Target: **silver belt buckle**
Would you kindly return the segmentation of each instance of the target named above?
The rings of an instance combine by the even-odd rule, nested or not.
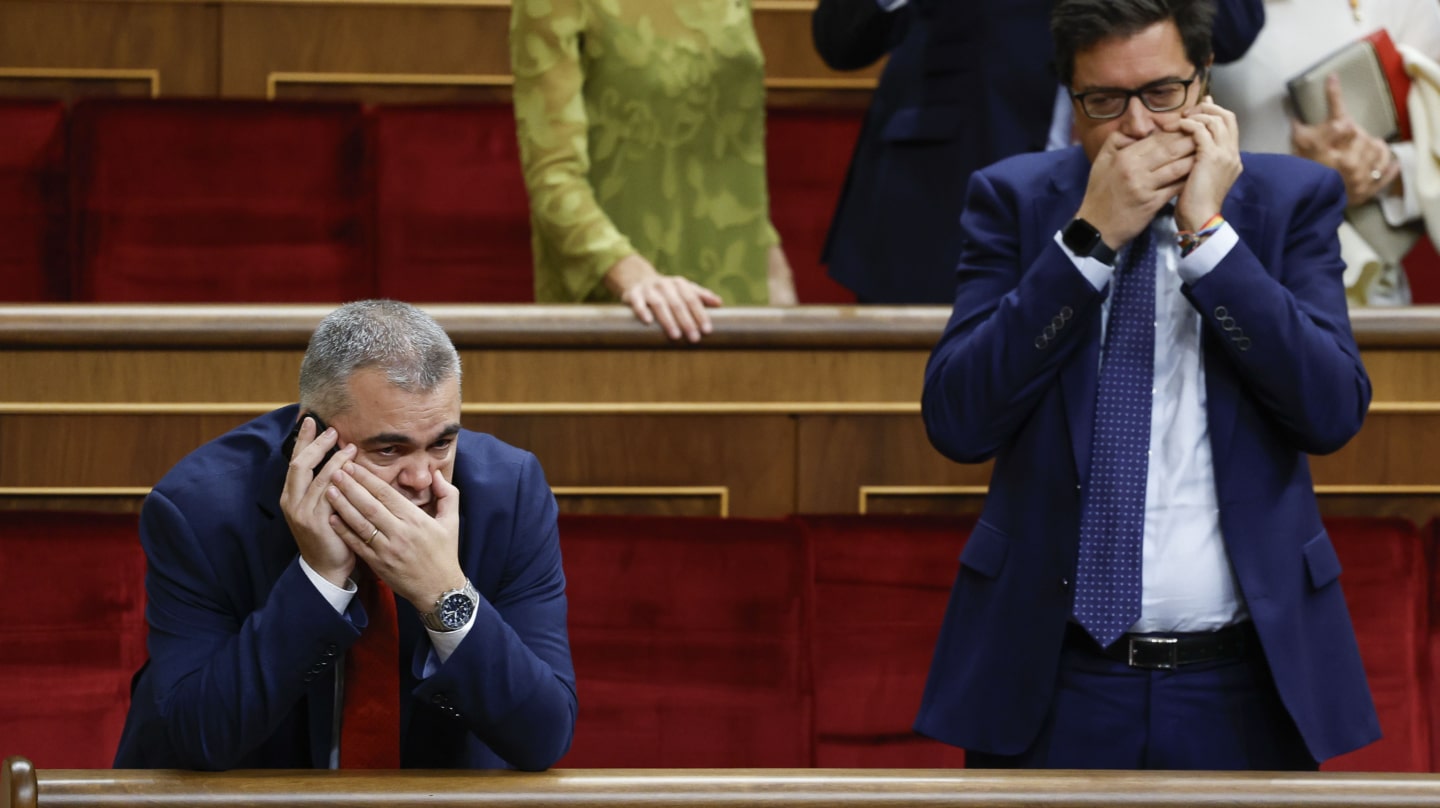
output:
[[[1170,637],[1131,637],[1128,641],[1128,664],[1132,667],[1136,667],[1160,670],[1175,670],[1178,666],[1178,638]],[[1168,659],[1157,662],[1137,661],[1136,652],[1141,646],[1150,647],[1163,646],[1168,653]]]

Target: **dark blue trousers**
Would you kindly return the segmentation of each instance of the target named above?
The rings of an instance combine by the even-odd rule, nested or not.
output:
[[[1063,652],[1056,695],[1040,734],[1030,748],[1018,755],[996,755],[967,749],[966,766],[974,768],[1143,769],[1192,770],[1313,770],[1317,768],[1278,694],[1257,642],[1243,658],[1198,663],[1171,670],[1137,669],[1102,654],[1094,642],[1072,630]]]

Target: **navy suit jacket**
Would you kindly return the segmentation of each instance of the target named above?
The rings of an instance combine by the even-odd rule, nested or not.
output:
[[[115,761],[117,767],[207,769],[328,767],[334,724],[335,667],[368,623],[357,597],[342,615],[329,605],[299,567],[297,547],[278,504],[288,461],[279,448],[299,412],[291,405],[247,423],[192,452],[160,481],[145,502],[140,527],[148,564],[146,580],[149,660],[132,682],[132,702]],[[397,597],[400,625],[402,767],[547,769],[569,748],[576,714],[575,684],[566,628],[566,599],[553,498],[535,457],[486,435],[461,430],[452,482],[461,492],[459,561],[482,597],[471,630],[453,654],[428,679],[421,676],[432,646],[413,606]]]
[[[969,187],[953,314],[926,368],[923,417],[932,444],[958,462],[996,461],[983,512],[964,549],[916,725],[918,731],[955,745],[1000,754],[1020,754],[1036,736],[1052,699],[1065,627],[1072,609],[1081,495],[1089,470],[1104,291],[1094,290],[1053,237],[1079,209],[1090,165],[1078,146],[1061,151],[1015,157],[974,174]],[[1342,183],[1333,171],[1291,156],[1244,154],[1244,170],[1221,211],[1239,234],[1239,242],[1212,272],[1182,292],[1201,315],[1207,415],[1223,540],[1283,702],[1317,761],[1343,753],[1378,738],[1378,724],[1338,579],[1340,567],[1318,511],[1306,455],[1337,451],[1360,429],[1372,391],[1349,326],[1337,235],[1345,204]]]
[[[821,258],[834,279],[856,293],[862,302],[949,304],[954,294],[954,268],[961,247],[956,226],[970,173],[1005,157],[1045,149],[1058,85],[1049,26],[1051,0],[913,0],[894,13],[881,12],[875,0],[821,0],[811,20],[816,50],[833,69],[860,69],[889,52],[889,59],[873,95]],[[1237,60],[1254,41],[1264,21],[1263,0],[1220,0],[1212,37],[1218,62]]]

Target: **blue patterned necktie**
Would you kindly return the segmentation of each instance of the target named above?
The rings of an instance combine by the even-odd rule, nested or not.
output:
[[[1102,647],[1113,643],[1140,617],[1142,548],[1154,378],[1155,299],[1157,255],[1149,227],[1133,240],[1127,259],[1128,267],[1111,278],[1112,293],[1097,394],[1088,485],[1081,503],[1080,538],[1074,609],[1075,618]]]

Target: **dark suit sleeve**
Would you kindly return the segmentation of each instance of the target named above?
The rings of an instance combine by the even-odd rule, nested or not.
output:
[[[1262,0],[1218,0],[1212,37],[1215,62],[1224,64],[1240,59],[1254,42],[1265,22],[1265,12]]]
[[[988,171],[972,174],[960,223],[964,241],[957,272],[957,290],[953,313],[926,367],[921,410],[930,440],[939,451],[957,462],[979,462],[991,458],[1024,425],[1037,403],[1057,382],[1057,374],[1087,338],[1085,326],[1099,316],[1102,297],[1053,239],[1053,231],[1027,236],[1036,243],[1027,245],[1019,214],[1022,194],[1013,183],[997,183]]]
[[[237,571],[218,568],[217,557],[209,553],[182,509],[158,489],[147,497],[140,524],[148,568],[146,577],[149,663],[145,687],[137,691],[131,712],[144,716],[134,766],[220,770],[240,766],[246,755],[265,743],[296,706],[316,676],[326,671],[358,637],[365,619],[354,603],[344,616],[334,611],[293,559],[259,607],[248,614],[237,603]]]
[[[1287,157],[1286,169],[1267,169],[1263,180],[1282,190],[1268,207],[1270,216],[1284,223],[1284,232],[1267,233],[1267,238],[1280,241],[1282,250],[1239,242],[1210,273],[1183,288],[1211,335],[1205,349],[1221,351],[1246,388],[1297,449],[1314,455],[1337,451],[1360,430],[1373,391],[1351,331],[1342,278],[1344,266],[1336,233],[1346,210],[1343,183],[1334,171]]]
[[[418,699],[450,705],[481,741],[517,769],[535,771],[549,768],[570,748],[577,711],[574,673],[568,644],[566,599],[557,524],[557,507],[537,460],[526,453],[517,490],[513,526],[501,591],[489,601],[482,598],[469,633],[445,663],[416,689]],[[479,572],[466,570],[475,579]]]
[[[812,15],[812,37],[818,53],[828,66],[837,70],[856,70],[872,64],[886,54],[903,34],[913,9],[908,6],[892,12],[883,12],[875,0],[821,0]]]

